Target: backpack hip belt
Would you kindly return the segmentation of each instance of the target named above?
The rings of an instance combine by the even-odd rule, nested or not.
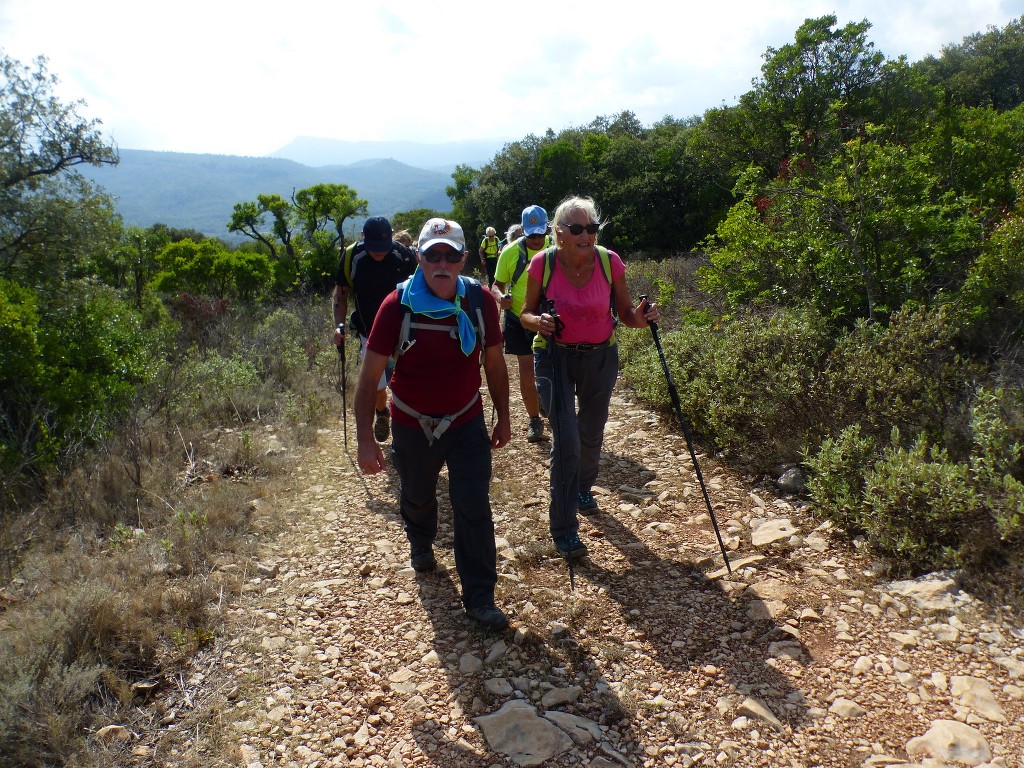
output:
[[[417,420],[423,430],[428,442],[428,446],[432,446],[435,440],[441,437],[448,429],[455,420],[467,412],[480,398],[480,394],[478,390],[473,397],[465,406],[455,413],[439,417],[434,417],[419,413],[403,402],[392,391],[391,400],[397,408]]]

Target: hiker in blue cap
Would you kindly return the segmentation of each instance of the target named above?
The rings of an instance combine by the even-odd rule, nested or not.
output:
[[[529,419],[526,438],[528,442],[540,442],[543,438],[544,431],[534,373],[533,344],[534,332],[523,327],[519,317],[526,294],[527,278],[526,270],[532,257],[550,244],[548,233],[548,217],[545,209],[539,205],[530,205],[523,209],[521,216],[523,235],[508,244],[498,257],[491,291],[504,313],[503,332],[505,343],[505,353],[517,356],[521,396]]]
[[[587,555],[587,548],[578,535],[578,514],[596,513],[598,505],[591,492],[597,477],[605,425],[618,370],[618,352],[614,334],[616,322],[639,329],[659,320],[658,308],[645,300],[634,307],[625,280],[625,267],[619,255],[595,243],[601,226],[599,213],[593,199],[573,196],[560,203],[552,219],[557,248],[535,255],[528,268],[529,281],[521,316],[523,326],[535,331],[534,358],[537,388],[552,430],[549,519],[552,538],[559,553],[571,559]]]
[[[360,339],[360,359],[364,357],[367,338],[377,312],[382,302],[398,283],[412,275],[416,267],[415,255],[410,249],[393,239],[393,230],[387,218],[378,216],[367,219],[361,233],[361,239],[342,254],[335,277],[336,284],[333,296],[333,314],[336,325],[334,344],[341,348],[345,341],[346,322],[349,296],[353,295],[355,307],[350,320]],[[388,439],[390,421],[387,405],[387,372],[379,380],[375,403],[374,433],[377,440],[382,442]]]
[[[438,217],[428,220],[418,239],[418,271],[383,300],[371,330],[355,396],[359,469],[369,475],[385,470],[384,455],[372,432],[374,390],[391,354],[397,356],[391,380],[392,437],[391,457],[400,479],[400,512],[410,545],[411,565],[418,572],[430,572],[438,566],[432,546],[438,530],[437,485],[441,469],[446,466],[453,519],[454,553],[465,611],[482,629],[499,630],[508,626],[506,615],[494,605],[494,590],[497,580],[494,528],[489,498],[493,449],[503,447],[510,439],[508,372],[501,349],[502,338],[496,302],[478,281],[460,276],[466,261],[464,232],[459,224]],[[488,436],[481,399],[481,361],[497,420]]]

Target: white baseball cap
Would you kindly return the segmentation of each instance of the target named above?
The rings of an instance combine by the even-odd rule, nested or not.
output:
[[[462,228],[457,222],[440,218],[432,218],[426,222],[421,231],[418,240],[418,251],[423,253],[433,246],[439,243],[447,244],[460,253],[465,252],[465,237]]]

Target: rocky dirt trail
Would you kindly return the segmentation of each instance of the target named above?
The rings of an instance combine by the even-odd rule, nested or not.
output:
[[[492,635],[474,628],[460,611],[444,475],[438,573],[423,576],[412,571],[396,508],[394,475],[363,478],[343,449],[340,424],[304,455],[286,491],[262,501],[262,513],[288,522],[226,603],[227,629],[162,704],[162,736],[134,750],[138,765],[351,766],[794,766],[1024,766],[1024,625],[1003,608],[984,605],[946,573],[906,582],[888,582],[874,575],[870,561],[795,504],[701,456],[701,467],[730,552],[732,574],[726,572],[682,436],[672,422],[632,403],[625,389],[614,397],[596,496],[601,510],[581,523],[591,556],[576,568],[574,589],[547,536],[547,443],[525,443],[526,422],[513,380],[514,442],[495,454],[492,495],[499,549],[498,603],[512,619],[509,631]],[[349,420],[350,451],[354,457],[354,424]]]

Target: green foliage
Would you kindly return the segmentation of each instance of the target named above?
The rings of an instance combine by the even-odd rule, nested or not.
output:
[[[1024,396],[1020,390],[1006,390],[999,388],[993,390],[983,389],[979,391],[971,411],[971,429],[972,445],[969,463],[972,475],[984,500],[984,506],[991,517],[1000,540],[1018,545],[1024,537],[1024,440]]]
[[[1024,465],[1021,460],[1024,437],[1021,391],[978,389],[970,415],[970,453],[959,461],[921,433],[908,445],[902,445],[900,430],[894,427],[885,447],[863,433],[859,424],[845,428],[837,438],[826,439],[806,463],[812,473],[807,489],[820,512],[853,533],[866,533],[876,551],[899,560],[914,570],[957,565],[974,565],[984,562],[992,551],[1020,546],[1024,527]]]
[[[958,356],[952,343],[958,330],[954,314],[946,306],[934,310],[909,307],[895,314],[888,326],[861,321],[853,329],[839,337],[827,361],[821,389],[833,427],[859,423],[867,435],[882,441],[894,425],[909,434],[928,433],[938,440],[958,407],[964,381],[970,378],[971,367]]]
[[[290,202],[277,194],[259,194],[255,200],[235,204],[228,230],[250,238],[264,247],[269,255],[277,288],[281,293],[319,291],[327,287],[337,259],[337,251],[344,243],[343,229],[346,219],[366,214],[366,201],[356,196],[355,190],[343,184],[319,184],[293,192]]]
[[[863,525],[872,544],[881,552],[898,556],[913,568],[955,566],[969,532],[978,537],[977,523],[982,501],[972,482],[967,465],[951,461],[945,450],[930,444],[922,434],[908,447],[901,446],[899,431],[894,429],[891,443],[877,462],[865,474]]]
[[[880,319],[909,301],[927,302],[951,284],[959,283],[980,247],[982,231],[965,200],[943,190],[926,157],[897,146],[857,138],[844,144],[826,168],[801,161],[790,166],[794,172],[763,187],[752,174],[743,181],[744,201],[733,208],[709,245],[710,266],[703,273],[705,289],[721,293],[733,307],[749,302],[812,303],[821,314],[847,324],[859,318]]]
[[[247,345],[251,358],[255,361],[262,378],[272,377],[286,386],[296,383],[307,370],[309,366],[307,348],[316,341],[307,337],[299,319],[294,312],[282,308],[274,311],[253,329]]]
[[[672,376],[678,389],[684,416],[697,431],[709,436],[735,456],[764,470],[781,461],[797,460],[801,448],[813,434],[821,417],[813,398],[816,382],[831,343],[827,327],[811,312],[778,311],[765,319],[752,314],[715,328],[692,325],[662,335],[662,342]],[[628,380],[642,397],[668,408],[670,404],[659,361],[624,339],[620,342]]]
[[[63,104],[52,94],[58,84],[57,78],[47,72],[45,57],[36,58],[33,70],[16,62],[0,49],[0,136],[5,137],[0,144],[0,277],[13,278],[33,286],[74,272],[88,247],[109,237],[114,216],[108,197],[97,194],[75,171],[82,164],[117,164],[116,152],[103,141],[98,129],[99,121],[82,119],[76,112],[83,102]]]
[[[224,357],[213,350],[202,356],[189,356],[177,370],[167,372],[174,377],[167,385],[173,392],[167,415],[173,420],[201,424],[248,421],[266,404],[269,393],[254,363],[239,356]]]
[[[977,348],[993,357],[1010,353],[1020,338],[1020,329],[1024,323],[1024,203],[1018,202],[1016,210],[997,224],[978,258],[971,267],[958,297],[958,302],[969,323],[968,333]],[[1019,201],[1024,200],[1024,172],[1018,172],[1014,179]]]
[[[940,57],[928,56],[918,65],[920,70],[928,76],[935,85],[941,87],[955,103],[970,106],[982,106],[1003,110],[1012,109],[1024,103],[1024,17],[1012,21],[1002,29],[991,27],[986,31],[967,35],[960,44],[953,44],[943,47]]]
[[[863,435],[860,424],[853,424],[843,429],[837,437],[823,440],[814,455],[805,455],[805,465],[812,471],[807,483],[807,490],[820,513],[852,533],[864,533],[864,527],[862,511],[865,482],[865,473],[877,454],[877,444],[873,438]]]
[[[269,291],[272,271],[269,259],[261,253],[241,250],[229,250],[221,241],[206,239],[197,243],[189,238],[166,245],[156,258],[162,269],[153,279],[152,287],[158,292],[167,293],[185,292],[196,295],[233,299],[245,302],[256,300]]]

